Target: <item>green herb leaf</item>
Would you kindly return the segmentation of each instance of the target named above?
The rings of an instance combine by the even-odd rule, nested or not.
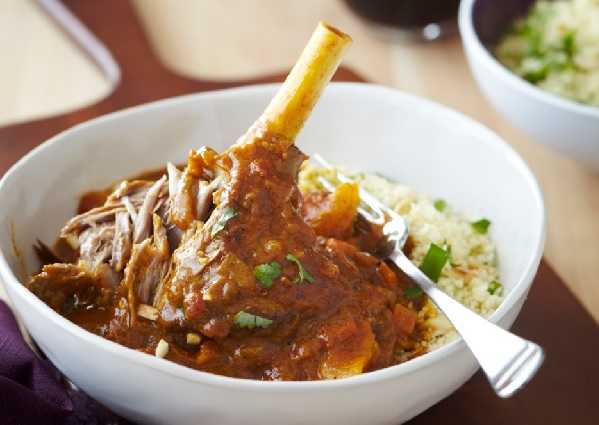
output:
[[[214,225],[212,229],[211,236],[213,237],[217,234],[224,229],[227,222],[233,218],[238,215],[238,212],[234,209],[230,207],[226,207],[224,210],[222,215],[218,222]]]
[[[280,276],[282,269],[278,262],[272,262],[270,263],[266,263],[256,266],[254,270],[254,274],[256,278],[263,287],[268,288],[272,286],[274,279]]]
[[[569,31],[564,34],[564,35],[562,39],[562,47],[569,59],[571,59],[574,55],[576,51],[575,40],[575,32],[573,31]]]
[[[298,277],[295,281],[294,283],[302,282],[306,280],[311,283],[315,282],[314,281],[314,278],[303,266],[299,260],[296,256],[292,254],[288,254],[286,257],[287,260],[295,263],[298,267]]]
[[[452,246],[446,242],[445,242],[444,246],[444,250],[447,252],[449,264],[453,267],[455,267],[459,265],[458,263],[454,261],[452,254]]]
[[[449,253],[432,242],[428,251],[420,266],[421,271],[429,277],[433,282],[437,282],[441,274],[443,268],[447,262],[449,258]]]
[[[437,211],[442,212],[446,209],[447,205],[447,203],[445,200],[441,199],[438,199],[434,201],[434,207]]]
[[[253,329],[257,327],[260,328],[265,328],[271,325],[274,321],[269,319],[243,311],[239,311],[234,318],[234,322],[238,327],[242,328]]]
[[[414,286],[413,287],[409,287],[404,290],[404,295],[406,299],[410,300],[414,300],[420,297],[423,293],[422,289],[420,287]]]
[[[484,218],[477,221],[471,223],[471,225],[474,231],[480,234],[487,234],[489,226],[491,225],[491,222],[487,219]]]
[[[533,84],[536,84],[546,79],[549,73],[549,71],[548,67],[543,67],[539,69],[534,71],[528,71],[523,74],[523,78],[529,82]]]
[[[495,280],[488,285],[488,286],[487,290],[489,294],[494,295],[497,293],[497,295],[499,295],[503,288],[502,284],[499,282]]]

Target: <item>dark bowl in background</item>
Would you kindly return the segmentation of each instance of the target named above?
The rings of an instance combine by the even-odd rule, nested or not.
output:
[[[387,40],[414,40],[431,41],[457,33],[456,21],[460,0],[344,0],[345,4],[356,14],[374,29],[376,34]]]
[[[481,42],[488,48],[492,49],[497,43],[499,39],[510,27],[515,20],[525,15],[535,2],[535,0],[479,0],[474,2],[472,10],[472,19],[475,30]]]

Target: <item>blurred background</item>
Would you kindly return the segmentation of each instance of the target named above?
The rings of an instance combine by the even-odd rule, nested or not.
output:
[[[549,213],[549,224],[546,257],[593,316],[599,321],[599,294],[597,250],[599,243],[599,176],[570,160],[532,142],[495,112],[478,90],[466,62],[454,20],[459,2],[451,0],[376,1],[372,0],[131,0],[131,4],[155,53],[167,69],[188,77],[209,80],[227,80],[248,79],[263,75],[286,72],[294,62],[317,21],[324,19],[350,33],[355,40],[344,64],[369,82],[386,85],[426,97],[458,110],[487,125],[511,144],[530,164],[541,183]],[[118,81],[95,63],[71,40],[34,0],[1,0],[0,9],[0,126],[29,121],[89,105],[109,95]],[[402,6],[400,14],[390,13],[389,3]],[[19,143],[1,139],[0,143]],[[110,20],[110,9],[104,18]]]

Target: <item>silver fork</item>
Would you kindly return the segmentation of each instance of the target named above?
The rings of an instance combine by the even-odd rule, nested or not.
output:
[[[517,336],[486,320],[450,297],[442,291],[404,254],[402,249],[408,236],[408,227],[403,217],[384,205],[368,192],[360,188],[360,196],[362,203],[358,211],[367,221],[383,225],[383,233],[387,240],[387,257],[392,261],[424,291],[449,320],[468,346],[484,372],[497,395],[503,398],[510,397],[533,377],[543,362],[544,353],[541,347],[532,342]],[[336,188],[333,183],[324,177],[319,177],[320,183],[330,192]],[[318,155],[313,155],[314,160],[323,167],[331,168],[330,164]],[[338,172],[337,177],[340,182],[352,182],[349,178]]]

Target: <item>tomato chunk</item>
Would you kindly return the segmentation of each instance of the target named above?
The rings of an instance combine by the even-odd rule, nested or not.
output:
[[[408,336],[412,334],[414,330],[416,323],[417,317],[417,313],[413,310],[401,304],[396,304],[393,311],[393,318],[395,326],[399,334],[403,336]]]
[[[197,293],[189,293],[185,298],[184,304],[185,306],[185,314],[187,319],[192,321],[196,319],[200,316],[205,312],[205,304],[201,294]]]

